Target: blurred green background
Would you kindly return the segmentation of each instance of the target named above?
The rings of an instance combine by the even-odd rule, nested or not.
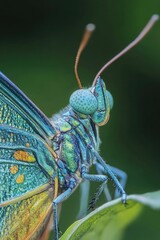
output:
[[[5,74],[27,94],[37,105],[49,117],[67,105],[71,94],[77,87],[73,70],[76,53],[86,24],[90,22],[95,23],[97,28],[89,44],[80,61],[79,73],[83,85],[87,87],[91,85],[94,77],[102,65],[126,46],[131,41],[135,38],[147,22],[153,13],[160,13],[160,0],[154,0],[150,1],[140,0],[129,1],[125,0],[73,1],[40,1],[15,1],[1,0],[0,29],[0,69]],[[108,163],[124,170],[128,175],[128,180],[126,190],[128,194],[149,192],[160,189],[160,149],[159,145],[160,131],[159,121],[160,103],[160,20],[143,41],[137,46],[111,66],[102,76],[106,83],[108,89],[114,97],[114,105],[109,123],[100,129],[100,134],[102,142],[101,149],[101,154]],[[147,210],[140,219],[127,229],[123,239],[145,239],[160,240],[159,230],[160,214]],[[60,228],[62,232],[75,220],[79,204],[79,191],[77,190],[63,205],[60,222]],[[92,192],[96,191],[97,185],[92,184]],[[105,201],[102,196],[98,203],[100,205]]]

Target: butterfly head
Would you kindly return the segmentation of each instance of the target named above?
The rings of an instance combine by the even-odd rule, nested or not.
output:
[[[98,78],[95,85],[88,89],[80,89],[76,91],[71,95],[70,100],[70,105],[74,111],[75,111],[82,114],[89,115],[92,119],[94,123],[100,126],[103,125],[109,120],[110,110],[113,106],[113,99],[111,93],[107,90],[103,81],[101,78]]]

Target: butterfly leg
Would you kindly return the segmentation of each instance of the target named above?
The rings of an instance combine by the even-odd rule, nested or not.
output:
[[[122,187],[125,188],[127,180],[127,174],[122,170],[115,167],[109,165],[110,168],[113,173],[117,176]],[[103,173],[107,174],[107,173],[104,168],[100,163],[96,162],[95,164],[97,172],[100,174],[104,174]],[[107,184],[104,189],[104,192],[107,200],[109,201],[111,200],[111,196],[108,189]],[[117,188],[116,188],[115,192],[114,197],[117,198],[121,195],[120,194]]]
[[[62,202],[68,198],[72,193],[77,184],[76,180],[73,178],[71,178],[69,184],[68,189],[61,194],[56,198],[55,198],[53,202],[53,206],[54,222],[55,236],[55,240],[58,240],[59,239],[58,232],[58,219],[57,215],[58,217],[57,208],[58,204]]]
[[[119,180],[120,183],[123,188],[124,189],[126,185],[127,179],[127,174],[122,170],[112,166],[110,166],[111,169],[116,176],[118,176]],[[121,195],[120,194],[118,190],[118,188],[117,190],[116,188],[115,195],[114,194],[115,198],[117,198]]]
[[[77,216],[77,219],[79,219],[83,217],[87,214],[88,204],[89,198],[90,182],[91,181],[85,180],[80,184],[80,207],[79,212]]]
[[[121,194],[122,201],[125,205],[127,196],[122,186],[115,175],[114,174],[109,165],[107,164],[106,163],[94,148],[90,145],[87,147],[90,148],[90,149],[94,155],[97,159],[97,160],[104,169],[105,173],[110,176],[110,177],[113,181],[117,188]]]
[[[112,199],[110,192],[108,188],[107,183],[104,187],[104,193],[107,200],[107,201],[111,201]],[[96,162],[95,164],[97,173],[101,175],[105,173],[104,169],[100,164]]]
[[[89,209],[93,209],[94,208],[97,201],[100,195],[103,191],[108,179],[107,176],[103,175],[92,174],[88,174],[87,169],[85,164],[83,164],[81,169],[82,179],[88,180],[89,181],[102,182],[102,183],[98,189],[98,190],[95,195],[90,204]]]

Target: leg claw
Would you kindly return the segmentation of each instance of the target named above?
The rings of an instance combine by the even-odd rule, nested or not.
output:
[[[127,196],[128,195],[124,192],[123,194],[122,192],[122,197],[121,197],[123,205],[124,204],[126,204]]]

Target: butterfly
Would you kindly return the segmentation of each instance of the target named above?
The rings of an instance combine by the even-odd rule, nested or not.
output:
[[[87,89],[83,89],[78,75],[77,69],[79,58],[93,30],[93,25],[88,25],[83,39],[77,54],[75,66],[75,74],[80,90],[75,91],[71,96],[69,106],[51,119],[47,118],[23,92],[3,74],[0,72],[0,230],[0,240],[16,240],[48,238],[48,226],[54,221],[55,239],[58,240],[58,217],[57,206],[70,196],[75,190],[81,182],[85,180],[102,182],[94,200],[93,206],[103,190],[106,188],[107,176],[111,178],[122,196],[122,203],[126,203],[126,194],[124,190],[124,183],[120,182],[115,175],[120,173],[117,169],[108,165],[99,154],[98,150],[100,142],[98,131],[98,126],[102,126],[109,120],[110,110],[113,104],[112,96],[106,89],[105,84],[100,76],[104,69],[139,42],[150,29],[158,19],[158,15],[154,15],[138,37],[115,57],[101,68],[94,80],[91,88]],[[89,168],[91,165],[95,165],[98,174],[89,174]],[[87,204],[81,201],[81,205]],[[88,195],[85,191],[86,200]]]

